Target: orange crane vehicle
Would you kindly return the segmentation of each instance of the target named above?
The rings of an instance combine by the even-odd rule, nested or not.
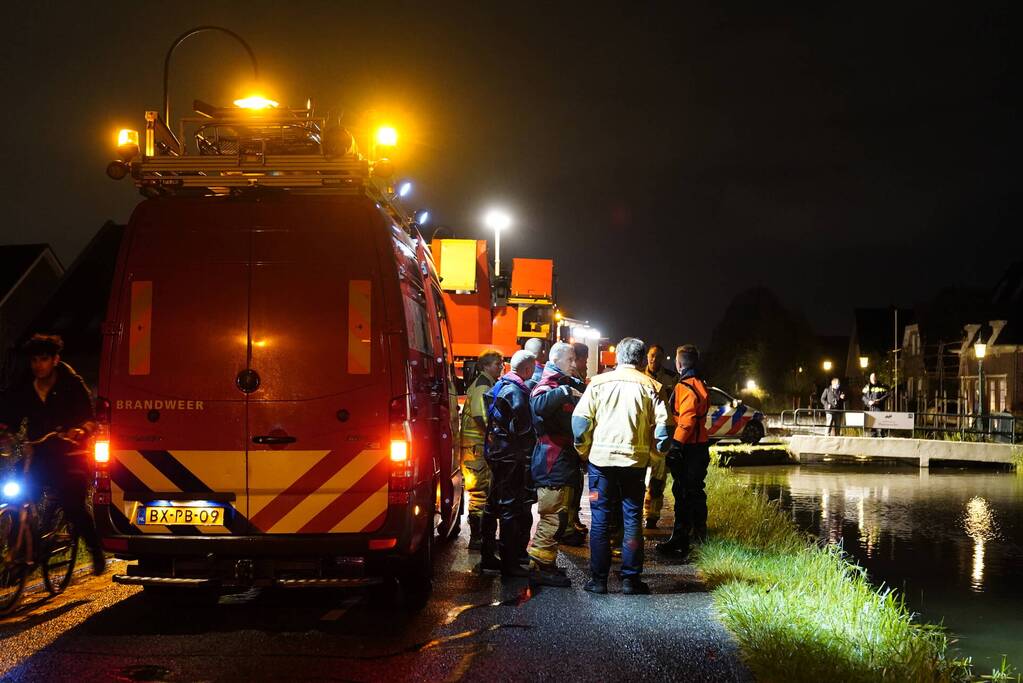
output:
[[[452,331],[452,349],[456,370],[466,380],[474,374],[475,360],[483,350],[495,349],[508,359],[528,338],[540,338],[550,345],[557,330],[553,259],[513,258],[511,276],[492,277],[486,240],[460,239],[434,239],[430,248],[438,269],[443,297]]]

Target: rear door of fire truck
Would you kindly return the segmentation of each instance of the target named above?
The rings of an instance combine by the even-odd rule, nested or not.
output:
[[[246,367],[249,230],[245,223],[246,207],[230,201],[150,200],[136,210],[128,233],[113,302],[113,329],[108,330],[105,395],[110,399],[113,452],[109,464],[111,487],[110,521],[118,533],[194,535],[246,533],[246,399],[235,385],[235,374]]]
[[[253,230],[249,339],[250,367],[259,373],[259,387],[248,396],[248,465],[249,519],[256,532],[274,534],[366,533],[381,527],[388,507],[390,377],[382,345],[383,296],[376,236],[384,229],[366,202],[333,197],[291,196],[262,200]]]

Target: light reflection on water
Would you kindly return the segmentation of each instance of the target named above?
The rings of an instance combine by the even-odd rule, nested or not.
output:
[[[914,467],[831,463],[809,465],[733,468],[736,477],[779,501],[799,526],[842,547],[867,569],[873,581],[895,587],[905,595],[909,608],[922,613],[924,621],[943,622],[961,638],[961,649],[983,666],[997,666],[1003,654],[1008,654],[1012,663],[1023,664],[1023,478],[1011,473],[984,470],[918,469]]]
[[[983,591],[984,567],[984,548],[987,541],[996,539],[998,535],[997,524],[994,513],[986,500],[978,495],[968,500],[962,522],[964,530],[974,541],[973,561],[971,577],[971,587],[978,592]]]

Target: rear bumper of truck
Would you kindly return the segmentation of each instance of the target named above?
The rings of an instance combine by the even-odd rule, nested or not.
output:
[[[307,587],[354,587],[378,584],[401,571],[426,539],[426,534],[434,534],[434,519],[427,519],[411,495],[408,505],[390,505],[385,522],[373,533],[353,534],[195,535],[149,534],[120,534],[115,531],[105,506],[97,506],[96,515],[104,547],[121,559],[139,561],[128,566],[126,573],[113,576],[115,583],[129,585],[207,588],[242,588],[254,586]]]

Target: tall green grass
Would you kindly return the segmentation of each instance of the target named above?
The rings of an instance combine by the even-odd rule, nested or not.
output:
[[[918,623],[894,590],[870,585],[864,570],[849,561],[839,547],[815,543],[812,538],[800,532],[775,503],[736,482],[728,473],[712,467],[707,477],[711,539],[700,548],[696,563],[714,593],[715,603],[725,625],[736,635],[750,669],[763,681],[958,681],[974,679],[968,660],[950,659],[948,635],[942,627]]]

